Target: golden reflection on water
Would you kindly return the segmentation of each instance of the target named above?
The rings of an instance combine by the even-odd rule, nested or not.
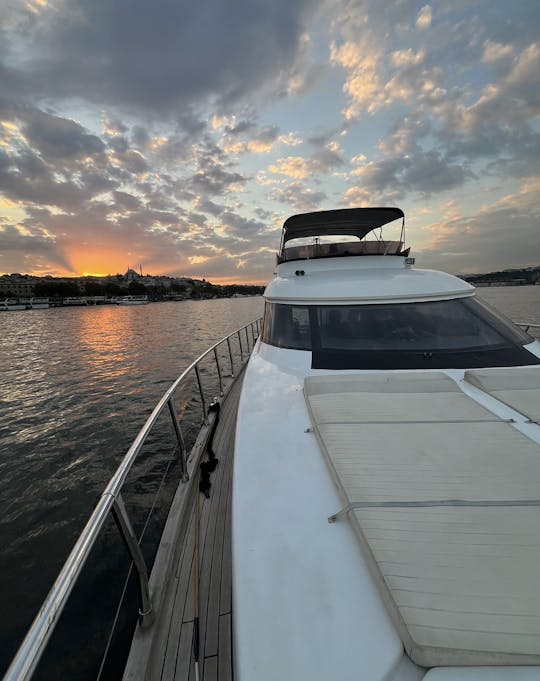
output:
[[[0,626],[0,667],[4,650],[14,646],[30,623],[65,556],[118,463],[159,398],[182,371],[215,340],[262,314],[262,300],[246,299],[162,303],[130,308],[110,305],[0,313],[0,563],[0,571],[11,598],[2,600],[5,627]],[[180,411],[190,411],[190,394],[179,395],[175,404]],[[132,490],[131,503],[141,505],[147,492],[146,487]],[[201,371],[205,386],[216,382],[209,367]],[[160,430],[150,444],[161,457]],[[156,474],[148,474],[149,485],[160,482]],[[196,395],[197,387],[191,379],[189,392]],[[170,438],[167,432],[167,457],[170,450]],[[86,642],[79,639],[74,644],[85,647]],[[191,411],[198,417],[199,403]]]
[[[128,373],[130,367],[126,361],[128,357],[129,340],[132,334],[132,329],[135,319],[133,315],[128,314],[131,310],[121,309],[114,305],[109,305],[79,310],[73,321],[72,327],[74,338],[74,342],[80,350],[85,363],[101,373],[106,372],[108,378],[118,378]]]

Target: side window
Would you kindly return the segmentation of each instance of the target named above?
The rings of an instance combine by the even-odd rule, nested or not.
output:
[[[292,322],[296,338],[300,341],[302,346],[306,348],[311,347],[311,331],[310,326],[309,311],[307,307],[293,307],[292,316]]]
[[[309,309],[305,306],[298,306],[270,303],[266,303],[262,339],[266,343],[279,347],[294,349],[311,350],[311,333],[309,315]]]
[[[261,339],[263,342],[271,344],[272,330],[273,324],[274,310],[275,306],[273,304],[266,302],[265,306],[263,324]]]

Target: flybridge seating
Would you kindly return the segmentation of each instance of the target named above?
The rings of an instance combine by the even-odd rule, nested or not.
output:
[[[375,207],[324,211],[295,215],[286,220],[284,224],[280,249],[276,259],[278,264],[293,260],[349,256],[378,255],[397,255],[406,257],[410,249],[404,249],[404,214],[400,209],[391,207],[387,208]],[[384,240],[380,237],[369,241],[364,240],[369,233],[399,219],[402,219],[400,240]],[[315,243],[287,246],[288,242],[299,239],[312,239]],[[332,237],[340,240],[334,240],[330,243],[320,243],[320,237]],[[348,237],[355,237],[354,241],[342,241]]]

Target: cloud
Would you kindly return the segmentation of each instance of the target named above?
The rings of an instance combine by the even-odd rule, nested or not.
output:
[[[513,55],[513,49],[512,45],[498,43],[488,40],[484,44],[484,49],[482,59],[485,62],[495,62]]]
[[[539,265],[540,259],[540,240],[538,236],[538,225],[540,218],[540,178],[534,176],[523,183],[519,192],[508,195],[491,205],[486,205],[469,216],[459,216],[444,222],[431,223],[427,228],[433,235],[430,244],[417,253],[422,266],[436,267],[456,273],[470,273],[495,270],[501,268],[501,263],[512,263],[514,267]]]
[[[418,13],[416,21],[416,27],[420,29],[420,30],[424,30],[430,27],[432,22],[432,9],[430,5],[424,5]]]
[[[187,181],[187,185],[192,189],[195,194],[201,193],[204,196],[216,196],[225,194],[227,192],[234,191],[248,180],[246,177],[236,172],[231,172],[221,164],[207,161],[202,169],[197,172]]]
[[[353,181],[360,183],[362,196],[402,198],[407,192],[416,192],[425,197],[435,193],[456,188],[464,184],[466,180],[474,176],[471,171],[460,165],[448,163],[446,159],[436,150],[424,151],[419,149],[415,154],[386,158],[379,161],[370,161],[358,166],[350,174]],[[356,193],[352,191],[345,196],[348,201]]]
[[[378,144],[379,149],[388,156],[403,156],[418,152],[419,148],[419,141],[430,134],[432,127],[431,122],[427,119],[414,116],[410,117],[406,116],[392,127],[387,135]]]
[[[105,150],[105,145],[99,137],[88,133],[78,122],[35,109],[21,112],[21,117],[24,121],[22,129],[29,145],[33,147],[50,160],[57,160],[68,161],[72,159],[79,159],[100,154]]]
[[[0,190],[5,212],[0,222],[6,243],[28,245],[40,268],[89,267],[90,254],[115,269],[110,253],[124,262],[141,262],[155,271],[230,276],[270,270],[277,226],[289,212],[313,210],[326,206],[403,202],[417,216],[442,201],[438,235],[464,224],[480,229],[481,198],[490,186],[493,207],[513,187],[536,174],[540,147],[540,46],[537,33],[540,7],[535,0],[522,0],[510,7],[501,0],[481,0],[437,5],[411,0],[383,4],[376,0],[310,0],[243,3],[208,0],[192,6],[172,0],[134,0],[128,5],[108,0],[57,0],[53,3],[19,0],[1,5],[0,20]],[[517,204],[506,216],[519,223]],[[462,215],[451,209],[450,196],[462,211]]]
[[[296,156],[297,157],[288,156],[290,157],[279,159],[275,164],[271,164],[269,167],[270,172],[287,176],[296,179],[305,179],[310,175],[311,171],[310,164],[306,159]]]
[[[285,204],[298,212],[305,212],[314,211],[320,208],[321,204],[325,201],[327,197],[325,193],[321,191],[317,191],[310,188],[300,182],[291,182],[288,186],[281,188],[277,188],[271,192],[271,198]]]
[[[115,184],[112,180],[91,170],[87,175],[80,175],[76,178],[68,176],[61,178],[32,150],[26,149],[10,155],[0,150],[0,187],[3,195],[16,202],[26,202],[39,205],[60,207],[69,210],[74,210],[97,193],[113,188]]]
[[[220,217],[220,227],[226,235],[236,237],[243,240],[252,239],[256,235],[264,231],[266,225],[256,220],[248,219],[236,213],[229,211],[224,211]]]
[[[318,146],[311,156],[310,162],[314,172],[322,173],[330,171],[345,164],[345,160],[343,152],[338,142],[331,140]]]
[[[32,231],[19,225],[8,225],[0,227],[0,272],[22,272],[47,270],[52,262],[58,268],[69,270],[70,265],[57,251],[55,239],[39,228]]]
[[[340,46],[333,42],[330,47],[330,64],[341,66],[348,74],[343,89],[353,102],[344,112],[345,120],[351,120],[364,108],[371,113],[378,109],[382,104],[384,83],[379,71],[379,50],[374,51],[366,42],[358,43],[347,42]]]
[[[61,5],[61,16],[52,6],[44,7],[38,22],[9,22],[13,32],[25,49],[24,67],[16,49],[11,49],[10,65],[26,88],[47,97],[77,97],[101,106],[105,103],[130,110],[143,109],[160,114],[172,114],[179,105],[190,115],[211,100],[224,107],[270,85],[278,86],[279,74],[289,73],[298,53],[304,48],[306,23],[319,3],[314,0],[302,0],[292,3],[281,0],[270,3],[256,0],[248,7],[239,0],[232,0],[224,4],[218,0],[208,0],[192,5],[171,0],[149,3],[145,0],[132,0],[127,11],[124,4],[107,0],[74,0]]]

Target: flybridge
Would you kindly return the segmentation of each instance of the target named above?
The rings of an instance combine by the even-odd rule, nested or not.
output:
[[[277,258],[278,265],[285,261],[319,258],[366,255],[394,255],[407,256],[410,249],[404,249],[404,214],[401,209],[393,207],[371,207],[323,211],[295,215],[287,219],[284,223],[280,248]],[[398,219],[402,220],[400,237],[398,241],[383,240],[381,234],[373,240],[364,240],[368,234]],[[290,246],[289,242],[298,239],[312,239],[313,243]],[[328,243],[320,243],[320,237],[334,237],[337,239]],[[351,241],[342,241],[341,237],[354,237]]]

